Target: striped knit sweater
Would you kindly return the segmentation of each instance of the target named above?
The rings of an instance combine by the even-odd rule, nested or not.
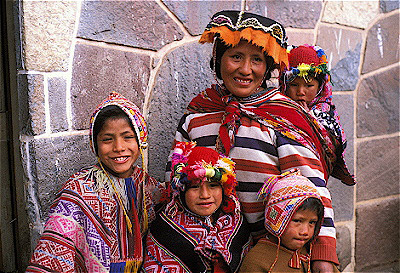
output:
[[[330,192],[326,187],[326,177],[320,160],[314,152],[293,140],[289,139],[270,127],[261,124],[257,121],[246,116],[240,118],[241,124],[235,136],[234,146],[230,151],[229,155],[236,163],[237,179],[239,183],[237,193],[242,205],[242,210],[251,226],[252,234],[257,237],[265,232],[264,225],[264,203],[257,199],[257,194],[264,181],[272,175],[276,175],[294,168],[299,168],[302,174],[315,184],[324,202],[325,210],[325,218],[313,252],[312,260],[319,260],[330,261],[338,264],[336,252],[336,231],[334,225],[334,215],[332,207]],[[195,113],[185,114],[180,120],[175,137],[175,141],[196,141],[198,146],[203,146],[215,148],[216,141],[224,111],[208,113]],[[250,105],[260,101],[280,99],[287,100],[285,96],[274,90],[252,100],[239,101],[244,105]],[[169,180],[169,171],[165,179]],[[169,170],[170,161],[167,166]]]

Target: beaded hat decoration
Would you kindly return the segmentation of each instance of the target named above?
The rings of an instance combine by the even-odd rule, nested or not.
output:
[[[205,147],[196,146],[196,142],[177,142],[174,148],[171,160],[172,161],[171,168],[171,185],[175,195],[185,191],[186,187],[190,184],[195,183],[201,183],[207,180],[219,183],[223,190],[223,194],[228,197],[232,195],[236,196],[235,188],[237,184],[235,169],[235,164],[231,159],[220,154],[213,149]],[[227,198],[225,206],[225,212],[230,212],[235,206]]]
[[[266,180],[263,186],[258,193],[259,198],[266,200],[265,215],[265,227],[270,233],[279,238],[280,238],[297,209],[306,199],[313,197],[322,201],[315,185],[305,177],[301,175],[300,171],[298,169],[294,169],[279,175],[273,176]]]
[[[281,24],[269,18],[248,12],[228,10],[226,11],[221,11],[213,15],[210,21],[206,27],[199,41],[201,43],[214,43],[216,36],[223,41],[226,45],[234,47],[239,43],[241,39],[246,40],[251,43],[262,48],[262,51],[265,52],[272,57],[277,64],[288,67],[288,58],[286,50],[287,44],[287,38],[285,30]]]
[[[311,46],[306,44],[296,47],[288,47],[289,61],[289,65],[290,69],[285,72],[285,83],[293,81],[297,77],[302,77],[307,83],[311,81],[310,76],[315,77],[319,74],[324,74],[328,83],[330,80],[330,71],[328,70],[327,63],[328,65],[327,57],[323,49],[317,46]]]
[[[147,139],[148,135],[146,122],[139,109],[136,105],[117,92],[111,92],[108,97],[101,102],[93,113],[90,120],[90,144],[92,151],[96,154],[95,148],[94,144],[96,140],[94,139],[93,132],[94,125],[97,117],[100,111],[107,106],[113,105],[117,106],[126,113],[130,120],[135,130],[136,135],[139,143],[138,143],[140,150],[146,149],[148,144]]]

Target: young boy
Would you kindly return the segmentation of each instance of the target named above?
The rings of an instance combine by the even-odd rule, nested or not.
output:
[[[175,147],[172,156],[171,190],[172,194],[171,200],[165,208],[151,225],[147,240],[147,253],[145,257],[143,268],[145,272],[237,272],[243,257],[247,252],[250,241],[250,235],[247,223],[240,212],[240,206],[235,192],[236,180],[233,160],[220,155],[214,149],[203,147],[197,147],[194,142],[178,142]]]
[[[324,209],[321,198],[314,184],[310,182],[307,178],[301,175],[299,170],[294,169],[279,176],[274,176],[267,180],[258,194],[266,199],[265,216],[265,227],[268,232],[265,238],[261,238],[253,248],[249,251],[244,260],[239,272],[310,272],[310,260],[312,249],[313,239],[318,235],[322,221],[323,221]]]
[[[44,231],[33,253],[27,272],[121,272],[125,271],[134,272],[138,271],[143,259],[142,233],[146,232],[148,223],[155,218],[154,206],[159,202],[163,189],[159,183],[148,175],[144,170],[134,164],[147,145],[147,134],[146,123],[138,108],[131,102],[116,92],[112,92],[98,107],[94,112],[90,120],[90,145],[98,160],[96,165],[83,169],[70,177],[64,185],[50,209],[49,218],[46,223]]]
[[[327,146],[332,152],[330,163],[331,175],[339,179],[344,183],[348,185],[354,185],[355,181],[354,176],[350,174],[344,159],[344,151],[347,145],[345,134],[339,120],[340,119],[332,100],[332,87],[330,79],[330,72],[327,66],[328,61],[325,52],[319,46],[311,46],[306,44],[289,49],[289,65],[290,69],[283,74],[283,81],[284,87],[282,88],[287,96],[294,100],[318,121]]]

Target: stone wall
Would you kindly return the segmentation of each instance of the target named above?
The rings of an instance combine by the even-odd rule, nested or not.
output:
[[[75,171],[92,163],[94,158],[90,151],[87,138],[89,116],[97,104],[111,91],[115,90],[134,101],[143,111],[148,121],[150,135],[147,159],[149,172],[162,181],[165,162],[178,121],[190,99],[214,81],[208,64],[211,54],[211,45],[201,45],[196,42],[212,14],[223,9],[242,9],[270,17],[282,23],[287,29],[290,44],[317,44],[327,52],[334,85],[334,99],[348,138],[347,162],[359,181],[357,187],[349,187],[332,178],[328,183],[332,193],[338,241],[338,252],[343,270],[361,272],[398,271],[399,253],[399,6],[398,1],[175,1],[164,0],[146,1],[36,1],[20,0],[16,5],[20,32],[18,38],[18,91],[21,149],[24,171],[24,181],[19,181],[17,186],[23,189],[26,200],[20,207],[26,207],[29,225],[28,237],[32,248],[42,230],[48,208],[61,184]],[[26,247],[22,257],[29,257],[30,249]]]

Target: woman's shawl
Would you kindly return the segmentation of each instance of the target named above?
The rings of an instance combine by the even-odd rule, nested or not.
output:
[[[150,231],[146,239],[147,252],[143,267],[146,272],[206,272],[212,260],[217,253],[226,263],[230,268],[232,272],[237,272],[244,255],[248,252],[250,243],[250,234],[248,224],[237,208],[231,213],[221,214],[215,222],[212,222],[211,217],[201,217],[192,213],[182,206],[178,196],[177,195],[157,217],[150,227]],[[238,201],[235,201],[236,206],[240,206]]]
[[[33,253],[27,272],[107,272],[121,272],[133,258],[134,249],[137,245],[138,238],[127,230],[125,216],[114,196],[111,188],[106,182],[104,171],[95,166],[83,170],[71,176],[60,191],[49,212],[49,218],[46,223],[43,233]],[[128,212],[132,222],[135,213],[139,223],[143,222],[144,216],[141,212],[143,206],[142,201],[147,200],[149,222],[155,218],[154,204],[158,202],[161,188],[154,179],[143,173],[142,169],[135,167],[132,177],[120,180],[127,192],[126,201]],[[144,198],[140,196],[143,179],[145,183],[145,193],[149,198]]]

